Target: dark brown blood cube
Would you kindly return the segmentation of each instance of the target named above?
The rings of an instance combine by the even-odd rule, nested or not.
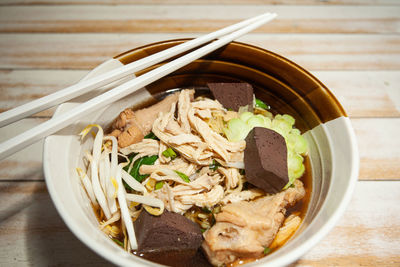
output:
[[[244,153],[244,159],[246,178],[248,182],[268,193],[276,193],[282,190],[282,188],[288,183],[287,150],[285,138],[278,133],[270,129],[259,127],[254,127],[246,137],[246,147]]]
[[[253,89],[251,85],[247,83],[209,83],[207,84],[213,95],[215,99],[219,101],[225,108],[229,108],[237,112],[241,106],[248,106],[249,111],[253,112]]]
[[[135,232],[138,245],[138,252],[146,254],[147,253],[155,254],[160,253],[182,251],[182,256],[192,258],[202,243],[203,237],[199,226],[182,215],[176,213],[165,211],[159,216],[154,216],[143,210],[135,222],[134,225]]]

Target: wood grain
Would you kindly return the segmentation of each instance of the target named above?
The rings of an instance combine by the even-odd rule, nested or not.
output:
[[[108,264],[105,260],[94,254],[73,235],[63,223],[53,205],[43,182],[24,182],[16,183],[0,182],[0,202],[5,204],[0,206],[0,248],[7,257],[0,258],[1,263],[7,265],[24,264],[60,266],[81,266],[85,265],[102,266]],[[351,202],[343,216],[332,231],[316,247],[306,254],[292,266],[351,266],[364,264],[368,266],[399,266],[400,262],[400,208],[398,204],[400,200],[400,181],[386,182],[365,181],[358,183]]]
[[[400,206],[395,203],[400,201],[400,194],[396,193],[400,188],[400,182],[374,182],[358,182],[351,202],[344,215],[329,235],[312,250],[298,261],[296,266],[399,266],[400,262],[400,238]]]
[[[400,117],[400,71],[314,71],[313,74],[331,90],[345,109],[349,116],[353,118],[365,117]]]
[[[31,182],[9,183],[2,182],[0,185],[0,199],[3,204],[0,208],[0,248],[2,252],[0,255],[0,265],[5,266],[84,266],[113,266],[93,252],[77,239],[69,230],[61,219],[59,215],[51,201],[45,186],[44,182]]]
[[[78,82],[89,71],[79,70],[0,70],[0,95],[2,96],[0,99],[0,112],[13,108],[28,102],[52,93]],[[46,111],[34,115],[37,117],[51,117],[55,109],[52,108]]]
[[[146,34],[141,34],[0,34],[0,69],[24,69],[28,68],[45,69],[90,69],[113,56],[133,48],[150,43],[165,40],[198,36],[193,34]],[[400,70],[400,35],[390,34],[381,35],[369,34],[350,35],[342,34],[325,35],[315,34],[258,34],[252,33],[237,40],[265,48],[289,58],[309,70]]]
[[[138,5],[143,4],[150,5],[148,4],[157,5],[183,5],[181,4],[190,5],[194,4],[209,5],[223,4],[238,5],[260,4],[277,5],[395,5],[400,5],[400,3],[396,0],[222,0],[218,1],[210,0],[1,0],[0,5],[115,5],[119,4],[126,5]]]
[[[400,71],[314,71],[313,74],[325,84],[334,94],[342,104],[349,116],[354,118],[359,117],[400,117],[400,91],[398,86],[400,83]],[[89,71],[85,70],[0,70],[0,112],[13,108],[66,87],[80,80]],[[40,117],[53,115],[54,108],[36,115]]]
[[[128,5],[100,6],[5,6],[0,9],[0,32],[11,33],[19,32],[24,33],[38,32],[69,33],[81,32],[82,33],[107,32],[111,33],[126,32],[136,33],[141,32],[210,32],[243,19],[258,15],[262,12],[272,11],[278,13],[280,18],[261,27],[255,32],[272,33],[278,33],[282,32],[291,33],[399,33],[400,13],[400,7],[392,6],[299,6],[295,8],[291,6],[247,5],[173,5],[138,5],[134,6]],[[223,20],[219,14],[224,13]]]
[[[0,160],[0,180],[20,181],[23,180],[44,180],[42,165],[42,153],[43,141],[40,141],[27,147],[4,160]],[[33,118],[29,119],[24,119],[4,127],[0,128],[0,143],[22,132],[34,127],[47,120],[47,118]]]
[[[360,158],[360,172],[359,177],[363,177],[363,179],[376,179],[376,177],[384,177],[387,179],[400,179],[400,138],[398,138],[398,134],[400,131],[400,119],[396,118],[390,119],[377,118],[373,119],[353,119],[352,124],[356,133],[358,143]]]

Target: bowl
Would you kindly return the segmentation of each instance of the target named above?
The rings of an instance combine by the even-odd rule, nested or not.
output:
[[[154,101],[154,97],[175,88],[203,87],[209,82],[247,82],[253,85],[257,97],[271,105],[275,111],[292,115],[296,120],[296,126],[302,131],[309,144],[310,149],[309,158],[312,173],[311,192],[309,203],[303,222],[292,238],[281,248],[268,256],[249,264],[249,266],[279,266],[288,264],[298,259],[315,245],[333,228],[349,202],[358,176],[359,160],[355,136],[350,121],[341,105],[329,90],[316,78],[304,69],[286,58],[261,48],[238,42],[233,42],[228,45],[192,63],[113,104],[96,112],[89,114],[83,119],[53,135],[45,138],[43,159],[45,178],[49,193],[61,217],[73,233],[85,244],[104,258],[117,265],[154,266],[158,265],[128,253],[123,250],[99,230],[98,222],[87,197],[80,184],[75,169],[82,166],[82,155],[91,145],[91,139],[81,143],[77,135],[87,124],[96,122],[106,129],[121,110],[127,107],[140,107],[150,101]],[[103,63],[89,73],[84,79],[89,78],[186,41],[181,39],[158,42],[130,50]],[[123,82],[120,81],[92,92],[59,106],[54,116],[66,112],[74,106]],[[135,74],[137,76],[149,71],[152,67]]]

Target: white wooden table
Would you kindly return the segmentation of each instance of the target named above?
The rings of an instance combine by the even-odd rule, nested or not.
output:
[[[2,0],[0,4],[0,112],[60,89],[77,81],[92,68],[114,55],[137,46],[161,40],[184,37],[193,37],[265,11],[274,11],[280,15],[277,20],[244,37],[240,41],[260,46],[285,56],[308,69],[333,91],[350,116],[358,138],[361,166],[358,183],[350,206],[335,228],[322,242],[292,266],[400,266],[400,0],[298,0],[276,0],[272,1],[254,0],[184,0],[82,0]],[[42,159],[42,143],[38,143],[0,162],[0,266],[75,266],[84,265],[101,266],[110,264],[87,248],[70,232],[60,218],[49,197],[43,180]],[[0,142],[49,118],[55,109],[51,109],[6,127],[0,128]]]

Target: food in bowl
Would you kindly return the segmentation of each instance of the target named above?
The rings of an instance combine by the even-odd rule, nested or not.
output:
[[[307,192],[301,179],[307,168],[304,161],[308,150],[306,141],[294,126],[295,120],[289,115],[273,114],[268,105],[254,97],[252,87],[248,84],[215,83],[208,86],[216,99],[203,95],[195,96],[195,91],[188,89],[175,92],[156,104],[141,110],[126,109],[117,117],[106,137],[99,125],[88,125],[81,133],[84,138],[94,126],[98,128],[91,153],[86,153],[87,170],[77,169],[84,187],[98,217],[101,229],[118,244],[126,250],[160,263],[174,265],[188,263],[199,259],[202,250],[210,263],[214,265],[238,264],[249,259],[255,260],[277,249],[289,239],[300,225],[304,211],[301,203]]]

